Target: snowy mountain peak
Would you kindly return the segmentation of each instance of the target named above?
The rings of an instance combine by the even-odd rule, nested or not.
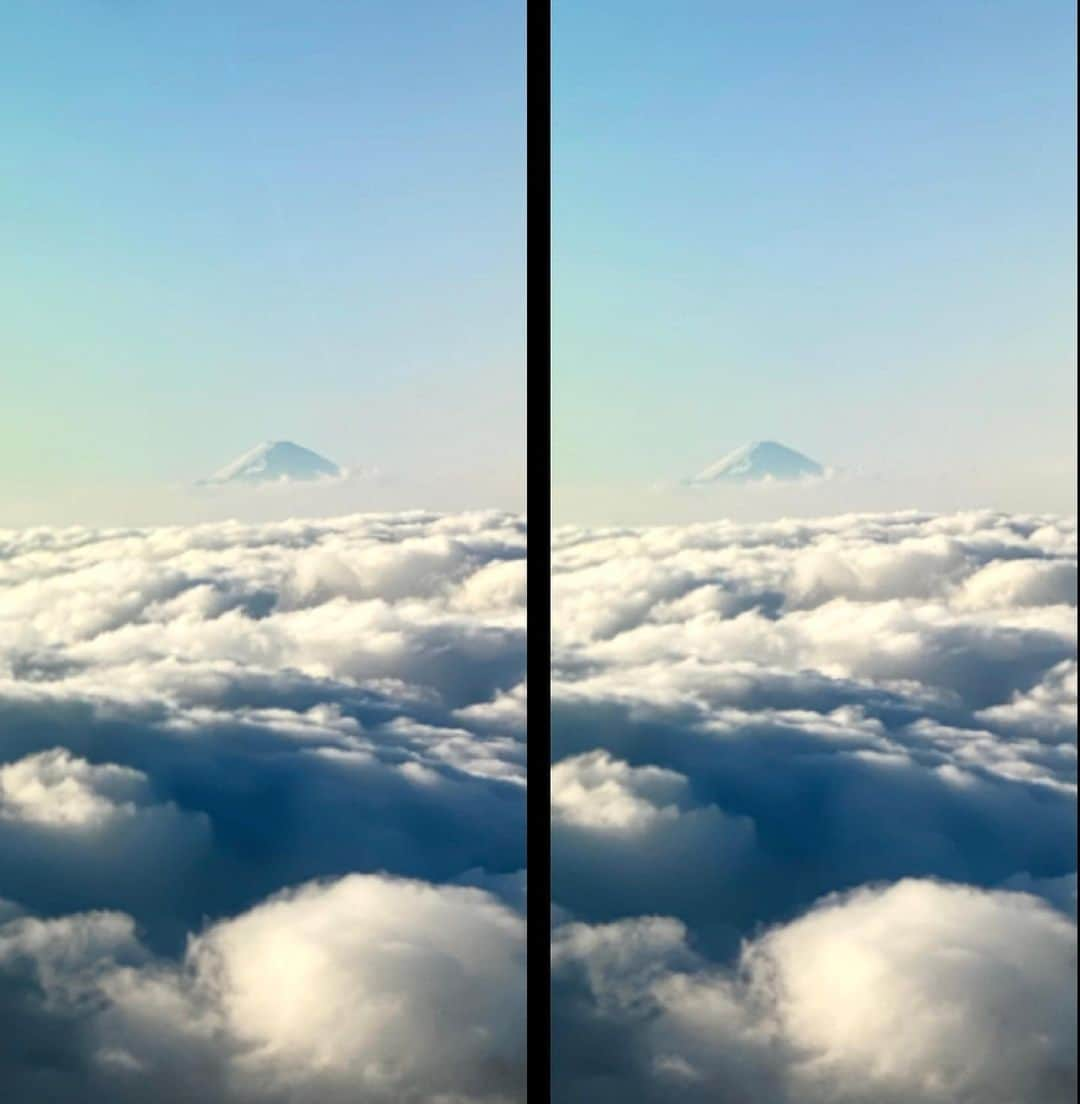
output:
[[[309,481],[340,477],[344,473],[338,465],[316,453],[292,442],[283,440],[263,442],[221,469],[206,481],[213,484]]]
[[[736,449],[705,469],[688,482],[695,484],[722,482],[737,482],[741,483],[765,481],[778,482],[788,482],[825,476],[824,467],[803,454],[776,442],[767,440],[752,442]]]

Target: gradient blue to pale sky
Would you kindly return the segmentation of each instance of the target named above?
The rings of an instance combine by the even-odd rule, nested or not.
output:
[[[741,3],[553,0],[553,465],[555,518],[603,521],[715,514],[718,504],[665,497],[653,484],[688,476],[747,439],[774,438],[861,477],[860,491],[848,503],[836,485],[816,502],[825,509],[985,505],[1014,509],[1075,510],[1075,28],[1072,4],[1062,0],[957,0],[895,4],[842,0]]]
[[[346,465],[373,465],[409,492],[384,493],[379,506],[511,506],[521,502],[524,476],[524,261],[525,113],[524,5],[516,0],[408,0],[393,3],[275,0],[9,0],[4,6],[0,76],[0,249],[2,265],[0,524],[137,515],[162,489],[202,477],[264,438],[291,438]]]

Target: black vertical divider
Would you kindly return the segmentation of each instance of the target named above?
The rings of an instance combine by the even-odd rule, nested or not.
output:
[[[550,10],[549,0],[529,0],[527,7],[526,71],[527,75],[527,335],[527,511],[529,531],[527,573],[528,738],[527,743],[528,1029],[527,1033],[529,1086],[533,1104],[546,1104],[550,1099],[550,783],[550,543],[551,523],[550,474]]]

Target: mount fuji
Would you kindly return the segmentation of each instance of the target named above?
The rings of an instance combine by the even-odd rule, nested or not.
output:
[[[822,465],[801,453],[773,441],[755,441],[734,450],[687,481],[691,485],[719,483],[792,482],[826,476],[826,470]]]
[[[338,465],[313,451],[289,441],[266,441],[248,451],[204,481],[207,485],[306,482],[341,478],[345,473]]]

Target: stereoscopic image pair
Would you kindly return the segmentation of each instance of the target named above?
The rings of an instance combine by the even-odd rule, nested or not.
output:
[[[0,1100],[12,1104],[555,1104],[1067,1104],[1076,1097],[1076,13],[1061,0],[923,3],[523,0],[7,0],[2,25],[0,440]]]

